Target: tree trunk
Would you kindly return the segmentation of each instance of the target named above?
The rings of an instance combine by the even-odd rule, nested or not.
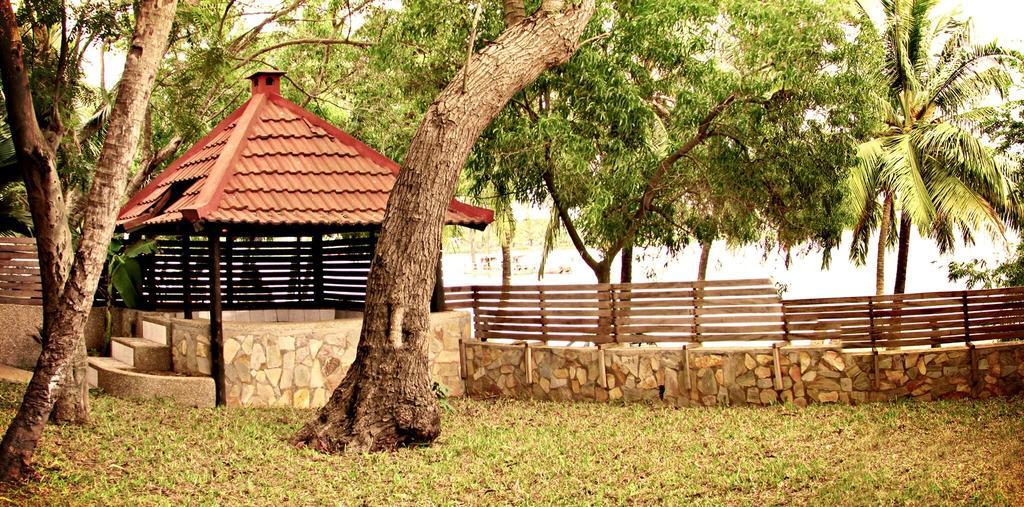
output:
[[[884,286],[885,272],[885,260],[888,243],[888,237],[890,233],[893,199],[890,194],[886,194],[879,229],[879,235],[876,262],[876,272],[875,289],[876,295],[883,295],[885,292]]]
[[[68,373],[63,378],[58,388],[58,396],[50,416],[52,422],[63,424],[86,424],[89,420],[89,409],[88,386],[86,377],[88,368],[88,355],[84,339],[79,339],[73,355],[68,366]]]
[[[575,52],[580,34],[594,11],[594,0],[586,0],[581,6],[563,13],[540,13],[505,30],[495,41],[473,56],[432,103],[411,142],[388,203],[367,285],[364,319],[355,361],[319,415],[296,434],[292,442],[327,452],[391,450],[401,446],[432,442],[440,433],[440,415],[431,384],[428,361],[429,294],[434,283],[433,268],[440,245],[445,210],[454,194],[459,174],[477,137],[513,96],[546,69],[561,64]]]
[[[901,294],[905,293],[908,262],[910,237],[912,233],[912,221],[908,213],[902,212],[900,221],[899,240],[897,262],[894,289],[894,294]]]
[[[24,64],[23,49],[11,4],[7,2],[0,3],[0,67],[10,123],[33,217],[43,289],[43,348],[19,409],[0,443],[0,480],[17,481],[31,473],[31,461],[44,426],[58,397],[57,386],[63,386],[77,393],[85,391],[66,376],[75,376],[71,359],[76,352],[80,353],[85,321],[91,308],[130,166],[136,151],[143,116],[167,42],[176,7],[176,1],[146,0],[138,11],[135,30],[110,118],[107,134],[97,163],[88,195],[77,250],[73,256],[65,206],[52,148],[45,140],[34,113],[33,101]],[[71,411],[80,412],[86,405],[80,404]]]
[[[620,279],[620,283],[632,283],[633,251],[633,243],[627,243],[623,248],[621,254]]]
[[[597,283],[604,284],[611,283],[611,264],[606,257],[605,261],[601,262],[598,266],[592,268],[597,279]]]
[[[506,286],[511,285],[512,273],[512,264],[511,245],[510,245],[507,237],[503,237],[502,242],[500,247],[502,259],[501,258],[502,285]]]
[[[697,278],[698,281],[706,281],[707,272],[710,256],[710,252],[712,245],[712,241],[700,242],[701,252],[698,265]]]

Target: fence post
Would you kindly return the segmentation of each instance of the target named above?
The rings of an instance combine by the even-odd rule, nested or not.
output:
[[[963,291],[961,296],[962,316],[964,330],[965,342],[969,352],[970,370],[970,377],[969,381],[971,390],[971,395],[975,397],[977,389],[978,361],[976,348],[971,339],[969,311],[967,293],[967,291]]]
[[[618,305],[619,301],[618,294],[618,290],[614,284],[609,287],[609,298],[611,310],[611,316],[612,320],[611,327],[612,340],[617,343],[619,342],[619,329],[618,331],[619,324]]]
[[[533,384],[533,369],[532,350],[528,341],[524,341],[524,360],[526,371],[527,384]]]
[[[874,297],[868,297],[869,321],[869,332],[871,343],[872,356],[874,375],[873,383],[875,392],[880,390],[880,373],[878,355],[877,344],[876,346],[877,339],[875,327],[874,304]]]
[[[484,335],[484,329],[479,317],[479,292],[478,287],[475,285],[471,287],[472,293],[472,310],[473,318],[474,336],[478,341],[485,342],[486,338]]]
[[[546,305],[545,290],[543,286],[540,286],[539,291],[539,299],[541,331],[542,337],[546,345],[548,339],[548,325],[546,315],[547,310]]]
[[[682,347],[683,357],[684,386],[687,391],[687,399],[688,399],[691,386],[689,359],[689,343],[684,343]]]
[[[460,366],[460,378],[466,380],[468,376],[466,354],[466,348],[464,339],[460,337],[459,342]]]
[[[703,282],[698,281],[694,284],[693,307],[694,307],[693,314],[693,336],[695,342],[701,342],[701,335],[700,322],[701,310],[703,305],[704,291]]]
[[[780,362],[780,348],[782,345],[781,341],[772,344],[774,377],[774,389],[781,391],[783,388],[783,381]]]

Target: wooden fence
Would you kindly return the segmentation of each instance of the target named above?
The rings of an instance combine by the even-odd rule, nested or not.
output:
[[[782,301],[770,280],[764,279],[718,281],[618,284],[485,286],[453,287],[446,290],[446,305],[450,308],[473,308],[476,337],[481,339],[500,338],[591,342],[595,343],[628,342],[632,343],[785,340],[787,336]]]
[[[226,309],[247,309],[293,307],[331,307],[361,309],[364,303],[366,281],[376,242],[376,236],[327,239],[308,237],[285,240],[250,237],[221,237],[222,306]],[[186,307],[196,308],[207,307],[210,301],[210,244],[206,238],[161,237],[158,241],[159,251],[145,261],[143,269],[143,289],[145,305],[150,308],[179,310]]]
[[[970,343],[986,340],[1024,338],[1024,288],[940,292],[871,297],[782,300],[769,279],[693,282],[618,284],[479,286],[452,287],[446,290],[447,307],[473,309],[475,336],[479,339],[501,339],[611,343],[750,341],[782,342],[801,339],[840,339],[846,348],[873,348]]]
[[[1024,338],[1024,287],[998,289],[937,292],[879,296],[784,300],[784,307],[787,323],[813,333],[826,329],[835,330],[835,336],[843,341],[844,346],[852,348],[866,348],[934,345],[1014,338]]]
[[[329,307],[361,310],[364,304],[366,279],[375,248],[376,236],[363,236],[328,240],[310,237],[287,241],[249,237],[221,238],[222,305],[227,309],[279,308],[284,307]],[[210,266],[209,243],[205,238],[160,237],[158,241],[159,252],[139,259],[143,266],[142,302],[144,308],[179,311],[188,307],[196,309],[208,308],[210,300]],[[34,238],[0,238],[0,304],[42,305],[40,273]],[[105,305],[102,283],[94,304]]]
[[[15,304],[42,305],[42,291],[39,266],[36,251],[36,243],[34,238],[7,237],[0,237],[0,304]]]

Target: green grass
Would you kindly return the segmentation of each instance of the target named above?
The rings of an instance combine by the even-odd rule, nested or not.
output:
[[[3,493],[3,500],[18,505],[107,504],[231,504],[280,505],[303,504],[684,504],[817,504],[821,505],[938,504],[1020,505],[1024,500],[1024,399],[969,402],[874,404],[857,407],[672,409],[639,405],[453,400],[453,412],[445,415],[442,436],[433,446],[375,455],[333,456],[290,447],[285,440],[314,412],[284,409],[185,409],[169,403],[140,403],[96,395],[93,400],[93,424],[87,427],[49,427],[36,458],[41,481]],[[23,386],[0,383],[0,423],[6,425],[16,409]]]

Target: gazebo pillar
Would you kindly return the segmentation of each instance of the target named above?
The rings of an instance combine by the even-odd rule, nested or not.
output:
[[[323,234],[319,233],[312,236],[313,266],[313,288],[315,305],[321,306],[325,306],[324,295],[324,281],[323,258]]]
[[[210,293],[211,297],[210,318],[210,348],[211,374],[215,381],[216,403],[219,407],[225,405],[226,399],[224,369],[222,307],[220,259],[221,261],[221,248],[219,231],[213,231],[209,234],[210,266]]]
[[[430,307],[430,312],[442,312],[447,310],[446,306],[444,288],[442,262],[442,252],[439,250],[435,271],[435,282]]]
[[[193,283],[191,253],[191,239],[189,234],[185,233],[181,238],[181,242],[183,251],[182,263],[183,279],[183,314],[185,319],[192,319],[192,285]]]

